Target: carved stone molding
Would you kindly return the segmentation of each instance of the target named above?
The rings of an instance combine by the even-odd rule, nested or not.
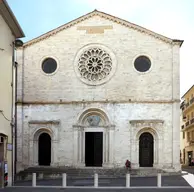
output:
[[[60,124],[60,120],[32,120],[27,123],[32,124],[38,124],[42,125],[51,124],[58,124],[56,125]]]
[[[103,45],[98,43],[93,43],[87,45],[83,47],[78,51],[74,60],[74,69],[77,76],[82,82],[88,85],[92,85],[94,86],[103,84],[110,80],[115,73],[117,66],[117,60],[115,55],[111,49],[106,46]]]
[[[135,30],[148,35],[165,42],[171,44],[175,44],[175,43],[181,46],[181,44],[184,42],[180,40],[174,40],[161,35],[156,33],[152,31],[142,27],[134,24],[127,21],[111,15],[95,10],[91,12],[70,22],[59,27],[49,32],[44,34],[37,38],[35,38],[25,43],[23,47],[22,47],[18,49],[23,49],[21,48],[26,47],[33,44],[48,38],[56,34],[65,29],[67,29],[77,24],[94,16],[98,16],[102,18],[104,18],[108,20],[124,26]]]
[[[164,122],[163,120],[155,119],[151,120],[133,120],[129,121],[131,125],[133,125],[135,127],[152,127],[152,128],[156,126],[162,126]]]
[[[90,129],[95,128],[97,127],[95,127],[82,125],[76,124],[74,126],[73,124],[73,129],[76,130],[84,130],[84,128],[92,128]],[[115,130],[115,125],[110,124],[110,125],[99,126],[96,128],[103,128],[109,130]]]

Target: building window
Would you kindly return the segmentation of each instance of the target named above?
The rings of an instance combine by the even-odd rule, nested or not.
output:
[[[151,66],[151,62],[149,58],[145,56],[139,56],[139,57],[135,59],[134,66],[137,71],[141,72],[145,72],[149,70]]]
[[[192,113],[191,111],[191,119],[193,119],[194,115],[193,111]]]
[[[47,59],[43,60],[42,65],[42,70],[47,74],[51,74],[55,72],[57,68],[57,62],[52,58],[45,58]]]
[[[191,141],[190,140],[190,132],[187,132],[187,142]]]
[[[78,64],[78,69],[81,76],[83,78],[91,82],[99,82],[106,78],[111,73],[112,67],[112,59],[109,53],[108,54],[105,50],[95,47],[97,48],[91,48],[82,53],[82,54],[79,59]]]
[[[192,131],[192,135],[191,138],[193,142],[194,140],[194,131]]]
[[[185,132],[183,132],[183,139],[185,139]]]

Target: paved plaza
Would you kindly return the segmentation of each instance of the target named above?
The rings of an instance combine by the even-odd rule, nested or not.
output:
[[[194,176],[190,170],[190,173],[187,173],[183,176],[162,176],[162,188],[157,188],[157,177],[131,177],[130,184],[131,188],[125,188],[126,184],[125,178],[117,178],[113,179],[103,178],[104,179],[99,178],[99,188],[94,188],[94,178],[82,179],[69,179],[67,176],[67,188],[62,188],[62,179],[42,180],[37,180],[37,187],[32,187],[32,181],[20,181],[15,183],[15,186],[11,187],[8,187],[4,189],[0,189],[0,191],[5,192],[27,192],[25,191],[34,192],[90,192],[103,192],[107,191],[114,192],[122,192],[126,191],[133,192],[156,192],[154,191],[163,192],[189,192],[194,190]]]
[[[157,186],[157,177],[131,177],[130,182],[131,186],[142,186],[140,187],[147,186]],[[186,180],[181,176],[163,176],[162,179],[162,186],[189,186]],[[118,179],[111,179],[105,178],[107,179],[99,179],[99,186],[102,187],[125,187],[126,183],[126,182],[125,178]],[[83,179],[68,179],[68,176],[67,178],[67,186],[88,186],[86,187],[92,186],[90,187],[94,186],[94,180],[93,178]],[[51,180],[37,180],[37,186],[62,186],[62,179],[53,179]],[[15,185],[18,186],[31,186],[33,182],[29,181],[24,181],[22,182],[16,182]]]

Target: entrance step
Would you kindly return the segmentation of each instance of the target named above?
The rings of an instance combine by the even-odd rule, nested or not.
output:
[[[129,172],[124,168],[86,168],[80,169],[82,168],[64,167],[45,167],[41,166],[39,167],[30,167],[20,172],[16,175],[16,180],[31,180],[32,178],[32,173],[36,173],[37,175],[37,179],[43,179],[60,178],[62,177],[62,173],[66,173],[68,179],[75,178],[93,178],[95,173],[98,173],[100,179],[101,178],[116,178],[125,177],[127,172]],[[156,176],[158,172],[164,175],[168,175],[171,173],[166,173],[165,171],[157,169],[151,168],[146,168],[144,169],[133,169],[129,171],[132,177],[143,176]],[[173,173],[176,174],[181,174],[179,173]]]

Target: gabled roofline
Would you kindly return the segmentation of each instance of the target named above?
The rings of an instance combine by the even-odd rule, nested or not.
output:
[[[3,18],[8,25],[12,32],[15,37],[16,38],[20,38],[25,37],[24,33],[19,24],[14,14],[8,4],[6,0],[0,0],[0,16],[1,14]]]
[[[109,20],[127,27],[132,28],[140,32],[145,33],[156,38],[171,44],[176,44],[180,46],[182,45],[183,41],[183,40],[172,39],[159,34],[145,28],[127,21],[111,15],[103,12],[101,12],[95,9],[95,10],[84,15],[67,23],[52,30],[46,33],[42,34],[42,35],[24,43],[23,47],[26,47],[33,44],[38,42],[51,36],[56,34],[61,31],[81,22],[93,16],[97,15],[101,17]]]
[[[194,85],[192,85],[185,93],[181,98],[182,100],[186,94],[194,87]]]

